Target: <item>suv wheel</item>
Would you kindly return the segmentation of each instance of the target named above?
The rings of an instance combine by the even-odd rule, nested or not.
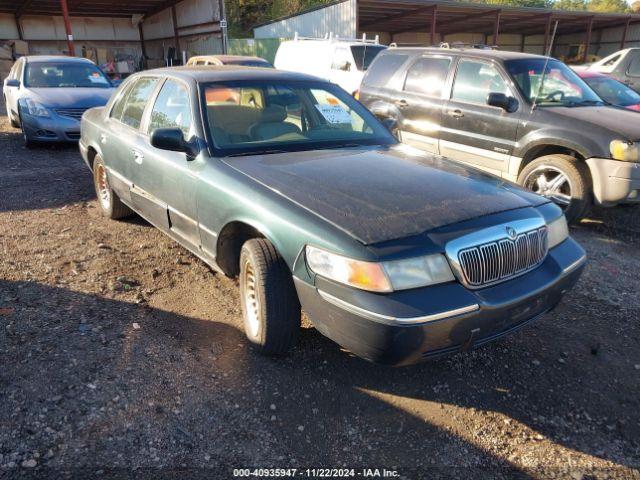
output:
[[[240,262],[240,292],[245,331],[248,338],[258,349],[262,353],[268,355],[281,355],[286,353],[295,345],[300,328],[301,316],[301,309],[291,274],[284,260],[270,242],[265,239],[253,239],[246,242],[241,249]]]
[[[568,222],[577,222],[585,215],[592,202],[592,187],[587,166],[582,162],[569,155],[555,154],[541,157],[528,164],[519,175],[518,184],[550,199],[563,209]]]
[[[94,160],[93,168],[94,178],[94,185],[100,207],[103,215],[111,219],[118,219],[126,217],[132,214],[132,210],[122,202],[116,193],[112,189],[109,184],[107,173],[104,163],[101,157],[97,155]]]

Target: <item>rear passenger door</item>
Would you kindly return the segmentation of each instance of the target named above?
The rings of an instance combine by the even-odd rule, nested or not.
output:
[[[189,140],[195,133],[192,124],[192,105],[188,85],[176,79],[167,79],[162,85],[156,98],[152,102],[152,108],[145,121],[144,133],[139,137],[134,147],[137,153],[132,179],[134,184],[134,201],[147,211],[158,212],[154,214],[163,217],[163,225],[171,231],[193,246],[199,246],[199,239],[197,223],[195,162],[189,161],[185,153],[158,149],[151,145],[150,137],[154,130],[161,128],[181,128],[185,140]]]
[[[514,96],[505,76],[493,62],[472,58],[461,58],[458,63],[450,99],[446,102],[442,118],[439,147],[441,155],[472,165],[499,176],[508,171],[509,162],[515,143],[522,106],[512,113],[507,113],[504,109],[487,105],[488,93],[504,93],[510,96]]]
[[[400,135],[402,142],[435,154],[439,153],[438,140],[444,102],[443,95],[446,89],[452,58],[438,55],[420,57],[409,67],[402,90],[395,100],[400,115],[399,120]]]
[[[99,139],[105,163],[107,167],[111,186],[124,201],[138,208],[131,194],[136,162],[136,147],[144,114],[148,103],[157,85],[158,79],[154,77],[139,77],[124,89],[114,103]]]

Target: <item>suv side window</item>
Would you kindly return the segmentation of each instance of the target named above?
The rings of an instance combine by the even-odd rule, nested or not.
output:
[[[111,113],[111,117],[135,129],[139,128],[141,123],[143,114],[147,103],[159,79],[147,77],[136,80],[123,97],[118,100]]]
[[[15,76],[14,78],[22,82],[22,75],[24,68],[25,61],[23,60],[18,60],[17,66],[16,67]]]
[[[427,57],[422,57],[413,64],[408,71],[404,88],[404,91],[421,94],[433,97],[440,97],[448,75],[451,59],[447,58]]]
[[[367,74],[364,79],[364,85],[371,87],[385,87],[390,80],[400,68],[408,59],[408,55],[386,54],[382,54],[377,57],[369,68]]]
[[[150,133],[159,128],[168,128],[177,127],[182,130],[186,140],[189,133],[191,125],[191,110],[189,96],[187,89],[178,82],[171,80],[167,80],[158,94],[155,104],[151,113],[151,118],[148,131]]]
[[[461,59],[458,65],[455,81],[451,98],[458,101],[486,105],[487,98],[489,93],[502,93],[510,95],[509,89],[500,72],[492,65],[488,63],[480,61],[467,59]]]

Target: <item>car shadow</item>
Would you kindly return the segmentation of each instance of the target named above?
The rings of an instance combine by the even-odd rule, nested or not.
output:
[[[27,149],[23,146],[19,130],[0,131],[0,144],[3,150],[0,161],[0,212],[58,208],[68,204],[91,200],[95,197],[90,173],[84,164],[79,153],[77,144],[49,145],[38,146],[32,149]]]
[[[521,473],[509,463],[449,432],[383,400],[360,390],[365,386],[382,386],[373,377],[392,379],[386,390],[407,393],[406,377],[402,370],[381,369],[338,352],[334,345],[313,333],[305,333],[302,344],[313,348],[279,359],[265,358],[252,351],[239,327],[215,321],[183,316],[121,300],[109,299],[35,283],[0,280],[0,314],[3,368],[0,372],[0,386],[3,393],[0,428],[15,431],[15,444],[4,444],[0,449],[5,455],[15,451],[51,453],[44,465],[53,469],[136,467],[153,466],[156,457],[167,467],[201,468],[204,455],[211,455],[211,463],[226,466],[229,477],[231,466],[392,466],[408,472],[459,464],[450,452],[461,452],[470,466],[503,473]],[[37,435],[33,429],[37,418],[56,434]],[[434,456],[419,458],[420,453],[430,448]]]
[[[589,213],[586,218],[575,227],[579,229],[600,233],[611,237],[615,237],[637,242],[640,240],[640,205],[628,204],[610,208],[594,207]]]
[[[372,364],[348,354],[311,328],[304,328],[300,344],[289,357],[272,359],[260,356],[249,347],[237,319],[232,323],[181,315],[118,298],[106,298],[36,283],[0,280],[0,343],[6,346],[2,351],[0,428],[15,431],[16,445],[2,445],[2,454],[20,451],[50,455],[47,467],[70,469],[84,467],[129,468],[162,465],[166,468],[204,468],[213,464],[223,468],[254,466],[326,466],[395,467],[409,478],[422,478],[426,471],[433,477],[451,477],[470,476],[486,478],[533,478],[537,476],[515,468],[507,450],[492,448],[478,438],[479,433],[491,439],[493,424],[502,422],[525,425],[513,431],[525,443],[537,442],[535,435],[543,435],[541,442],[564,445],[579,454],[607,456],[572,431],[585,413],[598,420],[611,413],[589,406],[590,396],[587,388],[563,388],[545,379],[546,359],[534,373],[527,351],[541,346],[535,330],[478,351],[397,370]],[[608,444],[618,432],[592,432],[599,443]],[[35,423],[48,425],[56,435],[37,435]],[[549,462],[548,470],[557,472],[559,460]],[[496,432],[495,442],[504,441],[504,432]],[[531,430],[531,438],[523,435],[522,430]]]

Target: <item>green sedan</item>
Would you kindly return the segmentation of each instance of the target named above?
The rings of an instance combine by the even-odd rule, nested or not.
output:
[[[89,110],[82,118],[80,150],[93,175],[99,203],[105,216],[115,220],[136,212],[216,270],[239,280],[246,337],[264,354],[281,355],[294,347],[300,328],[301,310],[305,310],[318,330],[345,348],[369,360],[394,365],[411,364],[438,355],[471,348],[511,332],[553,309],[579,277],[585,262],[585,252],[570,236],[562,211],[545,198],[465,166],[400,145],[391,133],[396,126],[382,124],[363,106],[338,87],[317,78],[274,70],[240,67],[184,68],[144,71],[127,79],[105,107]]]

